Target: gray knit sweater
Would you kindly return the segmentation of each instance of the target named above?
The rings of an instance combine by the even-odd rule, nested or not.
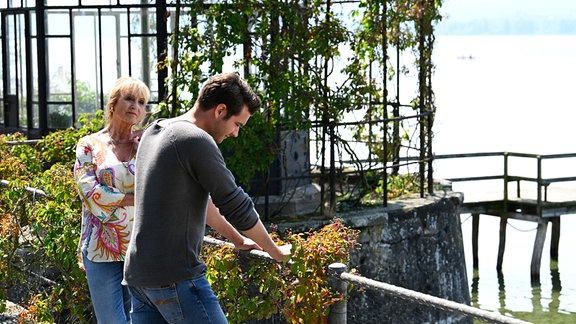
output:
[[[136,163],[135,200],[135,216],[132,235],[126,257],[124,269],[124,284],[150,287],[161,286],[196,277],[205,271],[206,266],[199,258],[205,232],[207,202],[210,195],[215,205],[231,224],[240,230],[251,229],[257,222],[259,217],[250,198],[235,182],[233,175],[227,168],[220,150],[210,135],[190,122],[170,119],[152,123],[143,134],[139,147]]]

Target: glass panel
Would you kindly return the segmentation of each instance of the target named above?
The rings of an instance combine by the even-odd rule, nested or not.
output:
[[[4,126],[4,106],[5,108],[4,101],[4,92],[3,79],[1,72],[0,74],[0,124]],[[3,51],[0,51],[0,62],[4,61],[3,55]],[[0,42],[2,38],[2,37],[1,33],[0,36]],[[0,66],[0,73],[2,69]]]
[[[3,71],[7,82],[6,87],[7,92],[2,94],[3,104],[0,108],[1,108],[3,115],[3,123],[7,126],[16,127],[18,122],[18,115],[16,89],[16,74],[15,70],[16,58],[15,48],[16,44],[16,40],[14,18],[12,15],[7,15],[5,21],[3,22],[6,26],[6,34],[3,35],[6,47],[5,52],[6,56],[2,58],[6,63],[6,70]]]
[[[32,92],[29,95],[31,101],[31,113],[28,117],[31,121],[31,127],[34,129],[40,129],[39,120],[39,110],[40,108],[38,102],[38,84],[39,86],[38,77],[38,65],[37,46],[37,42],[34,40],[30,42],[29,41],[30,47],[31,64],[29,66],[31,77],[29,86]]]
[[[72,126],[72,104],[47,104],[48,120],[48,128],[55,129],[64,129]]]
[[[7,1],[1,1],[0,4],[0,8],[21,8],[22,6],[22,0],[9,0]]]
[[[156,103],[159,101],[159,97],[158,90],[159,89],[158,74],[156,73],[151,73],[150,77],[150,81],[146,82],[150,90],[150,98],[149,102],[152,103]]]
[[[93,11],[83,10],[81,15],[74,15],[74,34],[75,46],[74,50],[76,79],[75,84],[75,110],[75,121],[82,114],[95,111],[100,107],[99,102],[99,96],[96,89],[100,87],[99,63],[100,59],[99,54],[98,19],[98,11]],[[110,60],[115,61],[114,57],[105,53],[103,56],[104,60]],[[107,26],[107,21],[104,21],[104,26]]]
[[[3,125],[5,124],[4,112],[5,102],[3,98],[5,97],[1,96],[0,97],[0,124]]]
[[[16,92],[18,96],[19,124],[20,127],[27,127],[28,116],[27,113],[27,81],[26,77],[27,73],[26,58],[27,50],[26,46],[25,29],[26,27],[24,14],[19,14],[15,16],[16,20],[16,35],[17,39],[15,44],[16,46],[15,51],[17,58],[16,65],[15,65],[17,76]]]
[[[111,11],[109,12],[103,12],[102,21],[102,55],[103,61],[101,62],[102,66],[102,82],[105,93],[107,93],[107,89],[110,89],[115,80],[122,75],[122,66],[127,66],[128,61],[127,56],[127,40],[126,33],[123,34],[121,26],[126,24],[126,16],[125,11]]]
[[[36,7],[36,1],[38,0],[22,0],[24,4],[24,7],[27,8],[32,8]]]
[[[45,0],[46,6],[76,6],[79,4],[79,0]],[[102,4],[102,1],[100,1],[100,4]],[[85,1],[83,1],[83,5]]]
[[[148,85],[150,85],[150,78],[155,74],[157,57],[156,59],[156,39],[153,37],[132,37],[131,50],[132,48],[131,67],[132,75],[140,79]]]
[[[177,11],[173,8],[167,8],[167,11],[168,15],[166,23],[167,33],[169,34],[173,33],[175,26],[174,28],[175,23],[173,17],[175,17],[175,12]],[[181,15],[186,15],[186,11],[185,10],[181,10]]]
[[[156,2],[156,0],[120,0],[120,4],[124,5],[129,4],[155,4]]]
[[[120,5],[130,5],[151,4],[155,4],[157,0],[86,0],[82,0],[82,5],[97,5],[101,6],[112,5],[116,5],[118,1]],[[60,1],[61,0],[50,0],[54,2]],[[67,0],[70,1],[72,0]]]
[[[49,93],[49,97],[48,101],[53,102],[71,102],[72,97],[71,92],[70,77],[64,73],[63,67],[59,67],[57,72],[53,74],[53,75],[50,81],[50,88],[48,89]]]
[[[119,52],[120,62],[122,62],[118,65],[119,71],[118,77],[119,76],[126,76],[131,75],[130,66],[130,62],[128,45],[127,38],[123,38],[122,40],[123,40],[120,44],[120,54]]]
[[[22,127],[27,128],[27,122],[28,120],[26,104],[27,105],[26,89],[22,87],[22,91],[19,96],[19,102],[18,100],[19,105],[18,110],[19,108],[19,127]],[[22,83],[20,83],[20,86],[22,86]]]
[[[70,47],[70,39],[66,38],[51,38],[46,40],[47,48],[48,81],[47,96],[48,101],[65,101],[70,102],[72,90],[70,82],[71,80],[71,68]]]
[[[6,16],[6,28],[7,34],[5,35],[6,41],[5,39],[6,45],[7,57],[5,58],[7,63],[7,70],[3,72],[8,75],[8,91],[7,95],[16,93],[16,77],[15,68],[17,60],[16,57],[17,53],[16,53],[15,49],[17,45],[16,40],[16,35],[15,33],[16,29],[13,16]]]
[[[47,10],[46,29],[46,35],[70,35],[69,17],[69,13],[58,10]]]
[[[155,10],[151,8],[139,8],[130,10],[130,29],[132,34],[143,34],[156,33],[156,29]]]
[[[82,0],[82,5],[86,5],[84,6],[90,5],[107,6],[111,5],[115,5],[117,4],[117,0]]]
[[[99,96],[97,96],[96,88],[89,83],[89,82],[78,80],[76,82],[76,93],[75,100],[76,116],[75,121],[81,115],[87,113],[92,113],[97,111],[100,107],[99,102]]]
[[[37,47],[37,43],[36,41],[32,41],[31,43],[30,41],[30,51],[31,59],[32,63],[30,67],[32,74],[32,86],[31,84],[32,90],[32,101],[36,103],[39,99],[38,90],[38,86],[39,82],[38,79],[38,64]]]
[[[35,102],[32,106],[32,117],[31,115],[32,121],[32,128],[36,128],[37,130],[40,126],[39,125],[39,105],[36,103]]]
[[[36,20],[36,11],[28,11],[29,15],[29,21],[30,27],[29,31],[31,36],[34,37],[37,35]]]

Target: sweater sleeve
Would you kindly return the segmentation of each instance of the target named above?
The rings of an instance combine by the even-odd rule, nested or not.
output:
[[[231,224],[239,230],[247,230],[253,227],[257,223],[259,216],[250,197],[245,193],[243,189],[236,184],[235,179],[232,173],[227,167],[224,159],[220,150],[211,136],[202,130],[197,129],[198,134],[190,139],[186,140],[182,150],[179,149],[179,155],[183,162],[184,166],[189,172],[211,197],[213,202],[218,208],[220,212]]]
[[[76,159],[74,169],[74,175],[78,190],[79,195],[83,203],[84,208],[103,222],[108,221],[114,214],[120,201],[124,198],[125,194],[113,186],[114,182],[114,170],[111,168],[104,168],[97,174],[99,163],[103,163],[106,155],[106,150],[99,147],[97,142],[89,140],[89,137],[85,137],[79,140],[76,150]]]

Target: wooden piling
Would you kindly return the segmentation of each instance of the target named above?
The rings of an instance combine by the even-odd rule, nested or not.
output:
[[[478,269],[479,267],[478,251],[479,231],[479,224],[480,214],[475,213],[473,214],[472,215],[473,222],[472,233],[472,237],[473,259],[473,269]]]
[[[558,256],[560,233],[560,227],[561,219],[562,218],[558,217],[556,218],[552,218],[550,221],[552,225],[551,233],[551,237],[550,254],[551,261],[558,261]]]
[[[502,267],[505,249],[506,241],[506,239],[507,217],[503,216],[500,217],[499,239],[499,244],[496,269],[500,274],[502,271]]]
[[[534,245],[532,258],[531,263],[531,282],[534,284],[538,284],[540,281],[540,273],[541,259],[544,245],[545,241],[548,223],[548,219],[541,219],[538,223],[537,231],[535,240]]]

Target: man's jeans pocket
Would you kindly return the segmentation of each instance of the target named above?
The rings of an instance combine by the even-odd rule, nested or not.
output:
[[[162,316],[167,322],[172,323],[182,321],[184,317],[175,285],[170,285],[166,287],[152,288],[134,287],[130,287],[130,290],[135,298],[133,302],[133,313],[145,312],[150,308],[155,309],[162,314]]]

